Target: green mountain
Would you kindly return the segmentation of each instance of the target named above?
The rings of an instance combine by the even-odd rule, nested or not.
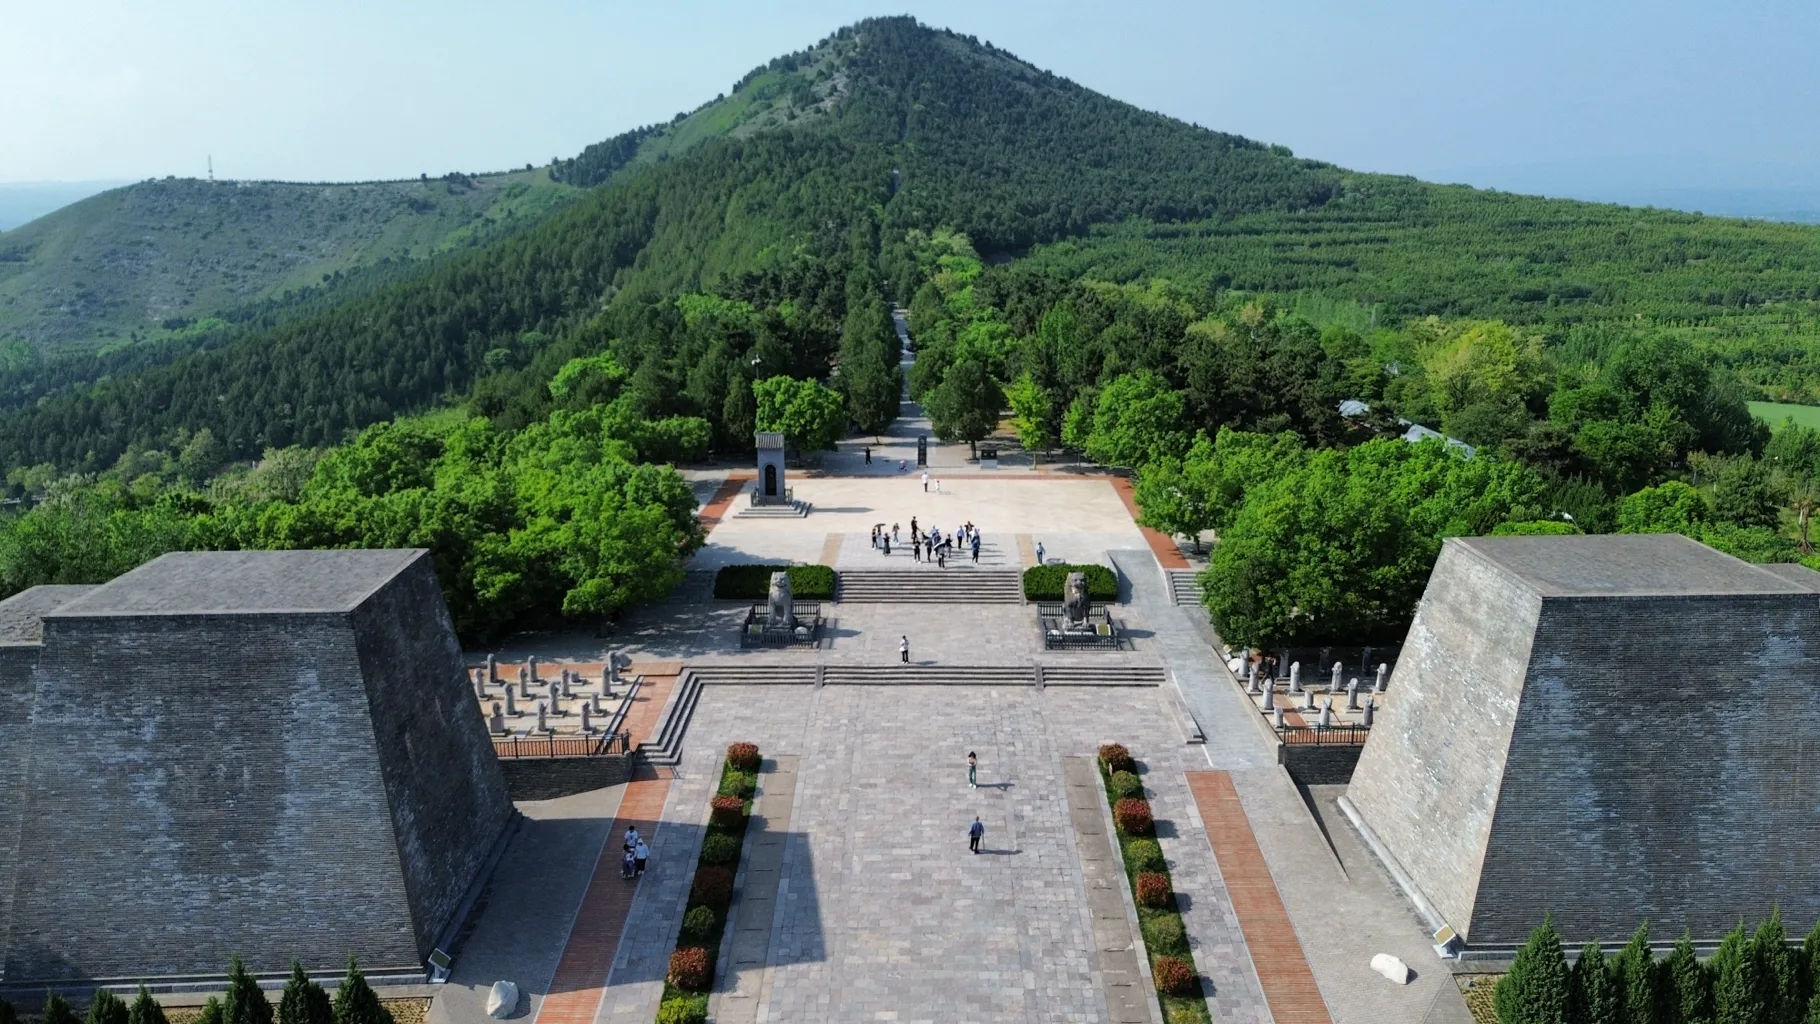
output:
[[[912,232],[964,232],[990,265],[1006,262],[1058,280],[1088,276],[1122,283],[1165,276],[1192,294],[1299,293],[1359,304],[1394,321],[1427,315],[1498,316],[1597,352],[1604,328],[1655,324],[1725,344],[1745,380],[1775,376],[1792,394],[1817,380],[1815,299],[1820,299],[1820,229],[1507,195],[1356,172],[1134,108],[1032,66],[988,44],[897,18],[866,21],[748,74],[731,93],[669,123],[628,133],[542,171],[560,187],[591,190],[527,229],[410,265],[348,299],[266,324],[158,365],[60,385],[62,391],[0,415],[0,465],[109,466],[132,446],[167,448],[204,427],[236,457],[272,446],[332,444],[365,424],[474,395],[474,409],[522,423],[550,399],[543,386],[566,361],[633,334],[668,337],[645,372],[706,414],[759,335],[780,340],[846,316],[855,273],[906,303],[926,275]],[[662,297],[703,291],[757,300],[782,318],[738,343],[682,337],[697,325],[652,326]],[[413,253],[445,247],[454,226]],[[812,368],[811,348],[784,355]]]
[[[194,321],[290,291],[320,285],[351,269],[390,260],[421,258],[534,218],[571,199],[578,190],[551,181],[546,172],[530,171],[474,176],[454,174],[432,180],[331,184],[164,179],[137,183],[91,196],[0,235],[0,339],[18,359],[23,354],[58,356],[159,338]]]

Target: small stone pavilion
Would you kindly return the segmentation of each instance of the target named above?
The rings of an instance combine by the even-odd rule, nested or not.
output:
[[[222,976],[235,953],[256,973],[284,973],[295,956],[311,972],[338,973],[352,953],[375,977],[423,977],[432,951],[449,941],[470,907],[514,814],[428,554],[419,550],[167,553],[100,587],[34,587],[0,604],[0,981],[15,992],[26,986],[82,987],[97,981],[177,983]]]
[[[1776,906],[1797,932],[1820,916],[1820,576],[1798,565],[1751,565],[1678,535],[1448,539],[1435,567],[1393,676],[1397,699],[1381,710],[1341,805],[1434,928],[1452,926],[1470,957],[1506,957],[1548,913],[1567,942],[1621,942],[1646,920],[1659,938],[1691,930],[1696,942],[1714,942],[1738,922],[1764,920]]]
[[[755,435],[755,445],[757,453],[757,481],[751,503],[759,505],[782,505],[791,503],[791,494],[786,482],[785,471],[786,437],[782,432],[759,431]]]

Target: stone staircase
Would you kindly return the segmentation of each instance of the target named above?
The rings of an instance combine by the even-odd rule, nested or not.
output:
[[[818,681],[819,667],[817,662],[768,663],[730,662],[696,665],[691,668],[704,684],[717,685],[813,685]]]
[[[791,519],[807,517],[812,510],[812,504],[804,501],[793,501],[787,504],[757,505],[748,503],[741,506],[734,514],[734,518],[747,519]]]
[[[1198,571],[1190,569],[1165,570],[1171,593],[1173,603],[1178,606],[1197,606],[1201,604],[1201,591],[1197,579]]]
[[[836,597],[842,603],[1023,603],[1022,573],[1014,569],[989,569],[958,565],[951,563],[947,569],[924,566],[902,570],[841,570]]]
[[[1080,663],[1046,664],[1039,666],[1039,675],[1042,686],[1160,686],[1167,682],[1166,670],[1162,665],[1095,664],[1085,659],[1093,656],[1087,654]]]
[[[658,728],[652,738],[641,743],[635,752],[652,766],[674,766],[680,763],[683,738],[694,710],[699,701],[702,684],[702,678],[692,670],[686,668],[678,679],[665,708]]]
[[[1034,669],[1028,665],[973,666],[930,665],[890,663],[881,665],[849,665],[825,663],[823,685],[946,685],[1033,686],[1036,682]]]

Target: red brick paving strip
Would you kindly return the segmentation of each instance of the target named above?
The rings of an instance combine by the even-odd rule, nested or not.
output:
[[[591,1024],[597,1016],[609,974],[638,885],[619,877],[621,853],[617,841],[628,827],[637,827],[648,842],[655,835],[671,781],[642,766],[624,791],[617,816],[604,845],[551,982],[550,991],[542,1003],[534,1024]]]
[[[727,478],[707,504],[702,507],[698,514],[698,519],[705,532],[710,531],[723,519],[734,498],[738,496],[746,483],[756,478],[756,474],[752,472],[737,472]]]
[[[1163,569],[1186,569],[1191,567],[1171,538],[1152,528],[1140,525],[1139,528]],[[1122,477],[1112,477],[1110,481],[1135,523],[1141,514],[1135,499],[1131,479]]]
[[[1228,772],[1202,771],[1185,773],[1268,1004],[1276,1024],[1330,1024],[1332,1022]]]
[[[627,712],[621,729],[630,733],[631,749],[636,750],[640,744],[652,738],[665,705],[679,674],[666,674],[660,675],[647,671],[642,673],[643,679],[634,696],[631,708]]]

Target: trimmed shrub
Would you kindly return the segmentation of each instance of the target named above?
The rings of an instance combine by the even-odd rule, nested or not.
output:
[[[742,844],[738,837],[722,833],[712,833],[705,838],[700,858],[702,863],[716,866],[733,864],[739,856]]]
[[[236,955],[231,958],[228,985],[224,1000],[224,1018],[227,1024],[271,1024],[273,1017],[273,1008],[256,981],[247,970],[241,958]],[[91,1024],[108,1024],[101,1021],[92,1021]]]
[[[691,991],[706,991],[712,984],[713,963],[709,951],[704,947],[691,946],[677,949],[670,958],[667,979],[675,987]]]
[[[78,1024],[79,1019],[62,996],[52,993],[47,995],[41,1017],[44,1024]],[[211,997],[211,1001],[219,1005],[219,1001]]]
[[[706,906],[696,906],[687,911],[684,916],[681,928],[682,939],[698,942],[707,940],[712,934],[717,923],[717,918],[713,910]]]
[[[88,1008],[85,1019],[86,1024],[127,1024],[128,1016],[128,1006],[108,989],[97,989]]]
[[[1173,895],[1169,877],[1165,874],[1157,872],[1141,872],[1136,875],[1135,900],[1139,906],[1158,910],[1170,908]]]
[[[737,771],[751,773],[757,772],[761,764],[761,757],[759,749],[756,745],[748,742],[731,743],[727,748],[726,760],[728,765]]]
[[[724,566],[717,574],[714,589],[714,598],[721,599],[765,600],[769,595],[770,580],[773,573],[782,570],[789,575],[793,600],[831,600],[835,597],[836,574],[832,568],[819,565],[745,565]]]
[[[146,987],[142,984],[134,1001],[129,1009],[128,1024],[169,1024],[160,1004],[152,997]],[[332,1011],[329,1007],[328,998],[324,992],[320,1018],[309,1018],[304,1024],[332,1024]],[[0,1011],[0,1024],[16,1024],[4,1014]],[[318,985],[317,990],[322,991]]]
[[[1135,837],[1152,835],[1154,824],[1150,806],[1146,800],[1135,798],[1125,798],[1117,801],[1114,808],[1114,817],[1120,831],[1126,835]]]
[[[746,772],[730,772],[723,778],[720,788],[720,795],[726,795],[738,797],[744,800],[752,798],[756,790],[757,780],[756,775]]]
[[[333,1011],[330,997],[323,987],[309,978],[298,961],[294,959],[291,976],[283,990],[277,1011],[278,1024],[333,1024]],[[128,1024],[149,1024],[138,1020],[132,1020]],[[135,1002],[134,1013],[140,1012]]]
[[[1168,995],[1182,996],[1192,994],[1196,986],[1196,978],[1193,970],[1184,959],[1169,955],[1155,957],[1152,966],[1153,975],[1158,992]]]
[[[706,1002],[696,997],[683,996],[665,1000],[660,1006],[655,1024],[705,1024],[707,1012]]]
[[[354,958],[350,955],[348,971],[333,998],[334,1024],[395,1024],[391,1015],[381,1004],[378,997],[359,969]]]
[[[1119,797],[1143,797],[1143,785],[1140,778],[1135,773],[1128,771],[1117,771],[1112,773],[1110,780],[1110,785],[1114,794]]]
[[[1152,839],[1139,839],[1131,842],[1126,846],[1125,853],[1127,864],[1133,872],[1160,872],[1166,870],[1166,863],[1158,843]]]
[[[1136,767],[1135,762],[1126,747],[1120,743],[1102,744],[1098,749],[1099,760],[1108,772],[1116,774],[1122,772],[1135,773]]]
[[[724,911],[731,898],[734,884],[734,871],[728,867],[709,866],[698,869],[692,885],[689,903],[691,907],[700,906],[712,908],[717,914]]]
[[[745,815],[744,801],[740,797],[723,795],[711,798],[711,823],[716,826],[731,829],[738,828],[743,822]]]
[[[212,995],[207,998],[197,1019],[197,1024],[223,1024],[224,1014],[222,1000],[217,996]],[[48,1005],[43,1019],[45,1024],[64,1024],[63,1019],[52,1017]],[[71,1015],[68,1020],[72,1022],[76,1019]]]
[[[1079,571],[1085,574],[1090,601],[1109,602],[1118,601],[1118,579],[1111,569],[1099,564],[1077,565],[1054,564],[1026,568],[1023,580],[1025,598],[1031,601],[1060,601],[1064,599],[1066,579],[1071,572]]]
[[[1141,926],[1145,941],[1152,955],[1185,953],[1188,949],[1184,924],[1178,915],[1147,915]]]

